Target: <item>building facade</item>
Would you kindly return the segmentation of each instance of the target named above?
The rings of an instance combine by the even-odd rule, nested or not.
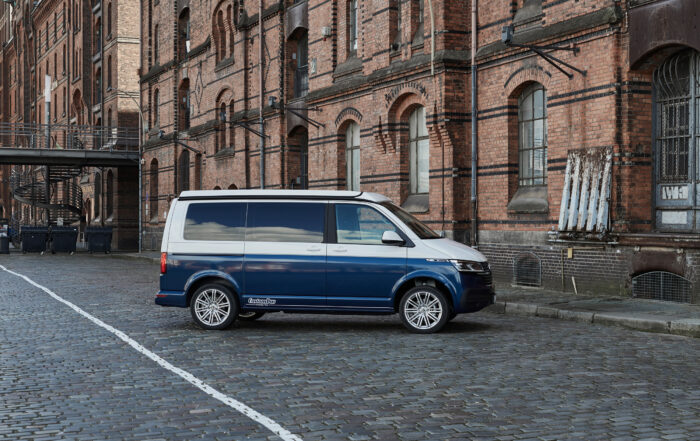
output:
[[[21,126],[24,130],[51,133],[48,140],[32,141],[6,134],[3,145],[12,146],[60,149],[70,149],[85,145],[95,149],[112,148],[118,143],[116,135],[119,127],[139,128],[138,77],[140,45],[138,19],[140,11],[136,0],[46,0],[35,2],[20,0],[11,5],[4,2],[2,45],[2,100],[0,104],[0,122]],[[116,248],[135,248],[137,239],[138,173],[130,168],[83,168],[57,169],[51,176],[50,203],[57,204],[70,200],[71,212],[53,214],[37,206],[11,199],[7,188],[12,186],[7,177],[3,180],[5,187],[2,195],[7,217],[11,217],[20,225],[55,223],[54,216],[64,216],[69,223],[115,227],[114,243]],[[5,165],[5,175],[15,174],[21,182],[45,179],[36,167],[15,166],[13,171]]]
[[[696,301],[698,242],[696,133],[700,133],[696,103],[699,42],[693,29],[698,10],[694,0],[606,0],[380,1],[358,0],[212,1],[162,0],[142,2],[141,100],[150,122],[144,149],[144,214],[146,246],[157,249],[170,200],[185,189],[268,188],[353,189],[384,193],[425,222],[459,241],[476,244],[491,260],[497,276],[507,283],[666,297],[673,300]],[[476,36],[472,27],[471,7],[476,4]],[[477,154],[472,166],[472,146]]]

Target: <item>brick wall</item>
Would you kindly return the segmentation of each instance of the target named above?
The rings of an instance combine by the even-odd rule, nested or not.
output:
[[[55,126],[76,124],[88,126],[107,125],[110,112],[113,127],[138,127],[138,96],[138,68],[140,48],[138,29],[140,10],[139,2],[135,0],[105,0],[97,2],[52,0],[42,2],[34,7],[24,8],[23,2],[18,2],[14,17],[15,34],[12,40],[4,29],[0,34],[3,38],[2,62],[4,74],[0,116],[1,122],[45,123],[44,75],[50,74],[52,85],[49,123]],[[116,193],[115,212],[110,223],[116,228],[115,249],[126,243],[133,249],[137,234],[133,224],[137,221],[137,199],[129,192]],[[84,168],[80,180],[85,202],[90,201],[90,212],[85,214],[86,219],[105,221],[105,216],[93,211],[95,169]],[[15,207],[25,225],[43,221],[43,210],[23,210],[22,205],[5,201],[5,205]],[[116,180],[119,175],[133,175],[134,171],[111,169]],[[57,139],[55,144],[65,148],[66,140]],[[111,33],[106,29],[111,21]],[[52,202],[58,202],[58,192]],[[15,56],[19,47],[21,56]],[[120,219],[129,219],[123,225]],[[102,85],[99,93],[95,87]],[[103,176],[110,171],[105,168]],[[111,76],[111,87],[107,83]],[[26,10],[30,16],[23,16]]]

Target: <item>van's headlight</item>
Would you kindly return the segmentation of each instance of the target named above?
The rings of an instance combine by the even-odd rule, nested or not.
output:
[[[450,261],[458,271],[463,272],[483,272],[488,270],[488,263],[484,262],[471,261],[465,260],[458,260],[452,259]]]

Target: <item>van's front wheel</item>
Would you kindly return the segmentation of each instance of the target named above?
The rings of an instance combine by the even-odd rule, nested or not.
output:
[[[226,286],[215,283],[204,285],[197,289],[192,298],[190,304],[191,313],[194,320],[201,328],[208,330],[220,330],[229,327],[235,319],[238,313],[238,304],[236,298]]]
[[[424,285],[413,288],[407,292],[401,300],[399,310],[401,319],[405,327],[411,331],[417,333],[432,333],[437,332],[443,328],[448,321],[451,313],[450,306],[445,297],[440,291],[430,286]]]

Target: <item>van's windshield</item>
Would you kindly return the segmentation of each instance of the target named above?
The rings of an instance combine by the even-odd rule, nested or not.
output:
[[[381,205],[388,209],[402,221],[407,226],[421,239],[436,239],[441,238],[441,236],[417,219],[411,214],[392,203],[388,202],[382,202]]]

